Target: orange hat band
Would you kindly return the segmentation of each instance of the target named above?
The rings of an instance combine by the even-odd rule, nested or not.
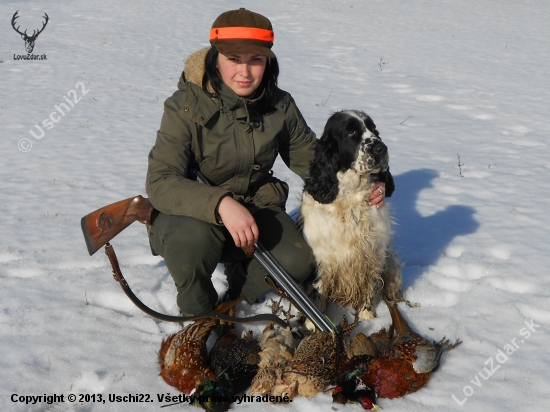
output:
[[[210,32],[210,41],[223,40],[255,40],[269,42],[274,42],[274,32],[271,30],[249,27],[223,27],[221,28],[212,28]]]

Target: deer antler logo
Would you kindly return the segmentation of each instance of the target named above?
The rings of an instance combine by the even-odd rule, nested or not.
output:
[[[39,34],[43,31],[47,24],[49,20],[48,14],[44,13],[45,22],[44,22],[42,27],[39,31],[34,30],[31,36],[27,35],[27,30],[24,32],[19,31],[19,26],[15,28],[16,20],[18,17],[18,11],[16,11],[13,16],[11,22],[12,26],[17,33],[19,33],[25,42],[25,46],[28,53],[32,53],[34,48],[35,42]]]

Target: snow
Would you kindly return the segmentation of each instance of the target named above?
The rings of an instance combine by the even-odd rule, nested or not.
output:
[[[75,1],[67,2],[4,0],[0,5],[0,121],[1,126],[0,213],[0,350],[0,408],[9,411],[146,411],[159,409],[158,394],[177,393],[159,377],[156,359],[161,341],[180,326],[158,321],[137,310],[112,278],[108,261],[101,251],[89,257],[80,228],[80,218],[106,204],[143,194],[147,160],[163,112],[163,101],[174,92],[186,56],[207,44],[208,31],[216,16],[227,9],[246,7],[270,17],[276,32],[275,50],[281,66],[280,86],[292,94],[310,126],[319,134],[332,111],[358,108],[371,114],[389,148],[397,190],[388,203],[395,221],[395,246],[404,264],[403,275],[407,298],[422,305],[418,308],[401,307],[414,328],[429,339],[463,339],[463,345],[443,355],[441,366],[424,389],[400,399],[378,401],[384,409],[400,411],[543,411],[548,402],[550,258],[548,252],[550,180],[547,65],[550,58],[550,4],[544,0],[424,1],[282,0],[275,2],[238,1]],[[126,278],[140,299],[162,313],[177,314],[174,284],[161,258],[151,256],[144,227],[136,222],[113,241]],[[151,395],[152,403],[42,402],[32,405],[11,401],[13,396],[88,394]],[[260,411],[291,410],[361,410],[360,405],[332,406],[330,394],[319,394],[313,399],[297,398],[289,405],[240,404],[232,408]],[[24,43],[9,24],[17,9],[21,28],[40,28],[44,11],[51,20],[36,41],[34,54],[48,56],[42,61],[14,60],[14,55],[25,54]],[[291,183],[289,210],[298,206],[302,183],[279,162],[274,172]],[[70,108],[41,138],[37,127],[64,103]],[[359,330],[369,333],[390,322],[388,312],[380,305],[378,319],[360,324]],[[245,316],[268,311],[266,305],[251,305],[239,304],[237,313]],[[220,292],[227,286],[220,267],[213,276]],[[337,319],[343,312],[332,307],[331,316]],[[257,333],[265,326],[257,323],[252,329]],[[191,409],[184,404],[170,408]]]

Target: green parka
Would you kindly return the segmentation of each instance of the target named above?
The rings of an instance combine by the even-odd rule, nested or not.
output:
[[[189,216],[211,223],[220,223],[216,218],[216,208],[222,198],[229,193],[236,199],[244,203],[260,207],[271,206],[284,207],[288,194],[288,185],[272,176],[272,170],[277,154],[281,156],[286,165],[304,180],[308,172],[309,162],[313,157],[316,137],[307,125],[290,94],[279,89],[271,102],[263,102],[264,94],[251,100],[237,96],[229,87],[223,85],[219,96],[213,98],[207,95],[201,87],[205,56],[208,49],[202,49],[188,58],[176,92],[165,101],[164,113],[154,146],[150,152],[146,184],[146,192],[155,208],[164,214]],[[192,180],[189,171],[191,167],[197,167],[215,186],[210,187]]]

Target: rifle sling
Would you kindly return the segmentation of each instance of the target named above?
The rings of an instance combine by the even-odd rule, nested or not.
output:
[[[268,322],[276,323],[285,328],[290,326],[284,320],[273,314],[262,314],[244,318],[234,317],[227,315],[212,312],[203,315],[185,316],[173,316],[160,313],[152,309],[143,303],[133,292],[122,274],[113,246],[108,241],[105,247],[105,252],[109,259],[113,270],[113,277],[121,286],[124,292],[128,297],[140,310],[153,317],[164,321],[173,322],[184,322],[191,321],[203,318],[213,318],[233,323]]]

